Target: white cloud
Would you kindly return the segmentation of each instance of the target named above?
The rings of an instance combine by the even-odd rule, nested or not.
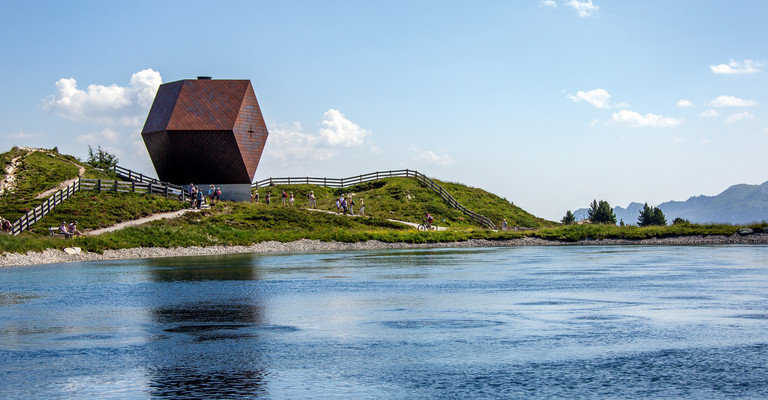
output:
[[[327,161],[333,158],[337,155],[337,150],[326,148],[321,146],[322,141],[319,135],[315,135],[304,133],[300,122],[291,122],[293,123],[273,125],[269,127],[269,137],[265,146],[264,157],[275,159],[283,165],[289,165],[298,161]]]
[[[702,117],[715,117],[719,115],[719,112],[713,109],[710,109],[706,110],[699,115]]]
[[[329,145],[333,147],[353,147],[361,145],[365,137],[371,133],[346,118],[342,113],[334,109],[330,109],[325,113],[322,123],[325,127],[320,130],[320,137]]]
[[[613,114],[613,121],[620,124],[624,124],[631,127],[644,127],[648,126],[653,127],[672,127],[680,125],[684,121],[683,119],[667,118],[663,116],[649,113],[644,115],[628,110],[621,110],[618,112]]]
[[[38,138],[45,136],[42,134],[24,132],[20,132],[9,134],[4,134],[3,137],[13,139],[22,139],[20,140]]]
[[[588,91],[578,91],[576,95],[568,95],[569,98],[575,102],[584,101],[598,108],[611,108],[609,103],[611,96],[606,90],[599,88],[594,90]]]
[[[745,111],[746,112],[736,113],[730,114],[725,120],[726,123],[730,124],[734,122],[736,122],[747,119],[752,119],[754,118],[753,114],[750,113]]]
[[[743,63],[732,60],[727,64],[711,65],[710,67],[713,72],[717,74],[749,74],[759,72],[761,67],[765,65],[765,62],[757,62],[749,59],[745,59]]]
[[[433,151],[429,150],[421,150],[417,148],[413,148],[412,151],[413,155],[412,157],[414,160],[424,162],[429,165],[444,166],[450,166],[455,164],[455,161],[449,155],[445,154],[439,154]]]
[[[364,144],[364,139],[371,133],[358,125],[347,119],[338,110],[330,109],[325,113],[322,123],[325,127],[320,129],[317,134],[305,133],[299,121],[285,124],[269,124],[269,137],[265,145],[264,158],[272,159],[284,166],[288,166],[297,163],[330,161],[339,155],[341,148],[357,147]]]
[[[137,126],[141,125],[151,105],[158,88],[162,81],[160,74],[152,69],[146,69],[133,74],[128,87],[123,87],[113,84],[108,86],[92,84],[88,86],[86,90],[82,90],[77,87],[77,81],[73,78],[63,78],[56,82],[56,93],[45,100],[44,106],[47,110],[74,121],[95,121],[111,125]]]
[[[713,107],[750,107],[755,106],[759,103],[753,100],[748,100],[742,99],[732,96],[719,96],[710,102],[709,105]]]
[[[106,128],[99,132],[84,134],[76,137],[76,141],[81,144],[88,145],[92,147],[96,147],[106,142],[106,143],[117,144],[120,140],[120,134],[110,129]]]
[[[586,0],[582,1],[576,0],[570,0],[566,2],[566,5],[576,10],[579,16],[583,18],[591,15],[599,10],[599,6],[593,4],[592,0]]]
[[[680,107],[691,107],[694,105],[691,101],[683,99],[682,99],[677,102],[677,106]]]
[[[540,2],[540,6],[550,7],[555,8],[557,8],[557,3],[553,0],[541,0]]]
[[[768,127],[766,127],[763,131],[764,134],[768,134]]]

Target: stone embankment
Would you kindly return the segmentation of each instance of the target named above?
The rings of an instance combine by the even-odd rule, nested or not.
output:
[[[370,241],[357,243],[325,242],[317,240],[302,240],[286,243],[270,241],[248,246],[222,246],[175,248],[139,248],[112,250],[107,250],[102,254],[84,252],[71,248],[67,251],[55,250],[48,250],[41,252],[30,252],[26,254],[4,253],[0,258],[0,266],[12,266],[91,261],[168,257],[220,255],[229,254],[325,251],[342,251],[413,248],[499,247],[518,246],[610,245],[721,245],[744,244],[768,244],[768,233],[725,236],[694,236],[646,239],[642,240],[603,239],[572,242],[550,241],[537,238],[525,238],[509,240],[482,240],[476,239],[458,242],[417,244],[405,243],[389,243],[377,241]]]

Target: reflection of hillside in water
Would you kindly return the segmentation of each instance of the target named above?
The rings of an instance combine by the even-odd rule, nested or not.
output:
[[[261,357],[264,345],[261,339],[264,325],[262,303],[256,282],[259,278],[259,257],[242,256],[150,260],[150,279],[161,284],[152,286],[160,288],[147,296],[150,314],[161,331],[148,346],[146,369],[147,386],[152,398],[220,398],[250,396],[266,393],[266,372]]]

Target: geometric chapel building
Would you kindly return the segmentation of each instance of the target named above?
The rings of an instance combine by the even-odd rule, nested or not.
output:
[[[162,84],[159,88],[142,131],[142,136],[159,179],[171,183],[182,185],[191,183],[222,186],[224,198],[232,198],[227,193],[242,191],[243,200],[250,200],[250,189],[268,134],[253,88],[249,80],[214,80],[209,77],[198,77],[198,79],[183,80]]]

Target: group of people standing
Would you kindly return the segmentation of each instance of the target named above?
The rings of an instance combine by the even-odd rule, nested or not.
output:
[[[188,189],[188,194],[191,201],[192,208],[200,209],[203,203],[206,198],[210,206],[214,206],[220,199],[222,193],[220,187],[215,187],[213,184],[209,185],[207,193],[198,186],[196,186],[191,182]]]
[[[336,201],[337,212],[349,213],[350,215],[354,215],[354,207],[356,204],[353,198],[351,193],[344,195],[343,193]],[[359,211],[360,215],[365,215],[365,210],[364,199],[360,198],[360,207]]]
[[[352,214],[354,214],[354,207],[356,204],[352,198],[352,194],[343,194],[336,202],[337,211]],[[282,190],[280,194],[281,202],[283,206],[295,206],[296,198],[293,192],[287,192],[286,190]],[[306,195],[310,209],[317,209],[317,200],[313,190]],[[260,194],[257,188],[252,194],[251,201],[258,204],[260,201]],[[359,199],[360,203],[359,214],[364,215],[365,211],[364,199]],[[268,190],[265,195],[265,201],[267,205],[271,204],[271,194]]]

